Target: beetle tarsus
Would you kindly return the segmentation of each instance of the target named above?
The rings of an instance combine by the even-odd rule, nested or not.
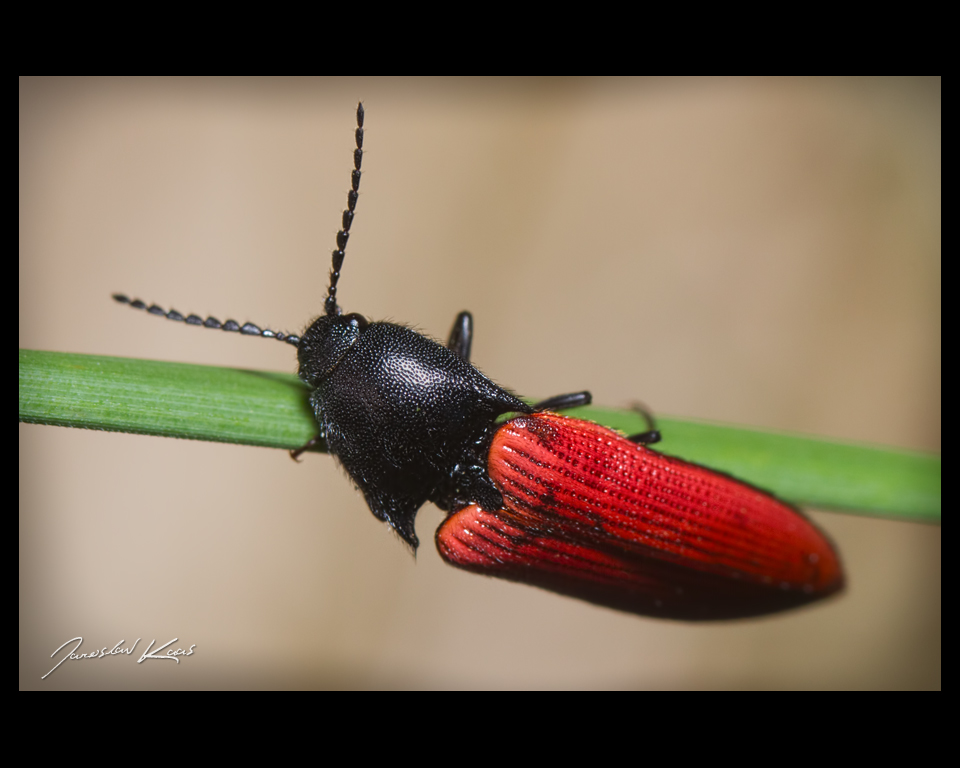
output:
[[[628,436],[627,439],[636,443],[646,445],[657,443],[662,439],[661,433],[657,428],[655,420],[651,410],[644,404],[636,400],[631,406],[631,410],[642,416],[647,426],[647,430],[643,432]]]
[[[657,443],[661,441],[662,437],[660,431],[655,429],[629,436],[626,438],[632,442],[644,445],[649,445]]]
[[[302,454],[316,446],[322,438],[318,435],[312,438],[302,446],[296,449],[290,450],[289,453],[290,457],[295,461],[299,463]]]
[[[533,412],[556,411],[590,405],[592,401],[592,394],[588,391],[580,391],[582,392],[571,393],[555,396],[539,402],[533,406]]]

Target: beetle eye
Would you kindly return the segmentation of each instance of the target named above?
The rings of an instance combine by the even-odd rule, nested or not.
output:
[[[356,313],[353,313],[348,315],[344,318],[350,325],[357,328],[361,331],[365,330],[369,324],[369,321],[361,315]]]

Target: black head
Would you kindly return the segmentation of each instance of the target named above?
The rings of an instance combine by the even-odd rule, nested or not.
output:
[[[300,338],[298,348],[299,378],[314,390],[329,375],[349,348],[357,342],[370,323],[359,314],[353,313],[346,315],[323,315],[316,319]]]

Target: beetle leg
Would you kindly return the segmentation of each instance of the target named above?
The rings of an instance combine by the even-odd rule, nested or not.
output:
[[[299,462],[299,457],[305,452],[314,447],[323,440],[322,435],[316,435],[301,447],[289,451],[291,458],[295,461]]]
[[[466,362],[469,362],[470,358],[473,329],[472,315],[467,310],[459,313],[455,320],[448,339],[447,347]]]
[[[534,412],[540,412],[549,410],[554,411],[583,406],[590,405],[592,401],[592,394],[588,391],[571,393],[555,396],[539,402],[533,406]]]
[[[314,390],[309,397],[309,401],[320,430],[315,436],[302,446],[296,449],[289,451],[291,458],[295,461],[299,462],[299,457],[305,452],[313,448],[321,442],[326,440],[327,435],[326,428],[326,419],[322,404],[322,399],[320,395],[320,390]]]
[[[653,444],[659,442],[662,438],[660,431],[656,428],[656,424],[652,413],[646,406],[636,401],[630,408],[643,417],[647,426],[647,431],[628,436],[626,437],[629,441],[645,445]]]

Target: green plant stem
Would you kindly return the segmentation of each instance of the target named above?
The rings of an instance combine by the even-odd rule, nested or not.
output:
[[[308,391],[295,375],[131,359],[19,350],[19,420],[23,422],[293,449],[305,444],[317,429],[307,399]],[[939,523],[941,457],[890,448],[859,445],[793,435],[660,417],[658,425],[665,438],[656,449],[714,468],[769,490],[794,503],[884,517]],[[566,412],[570,415],[591,420],[631,434],[646,430],[642,418],[633,412],[586,407]]]

